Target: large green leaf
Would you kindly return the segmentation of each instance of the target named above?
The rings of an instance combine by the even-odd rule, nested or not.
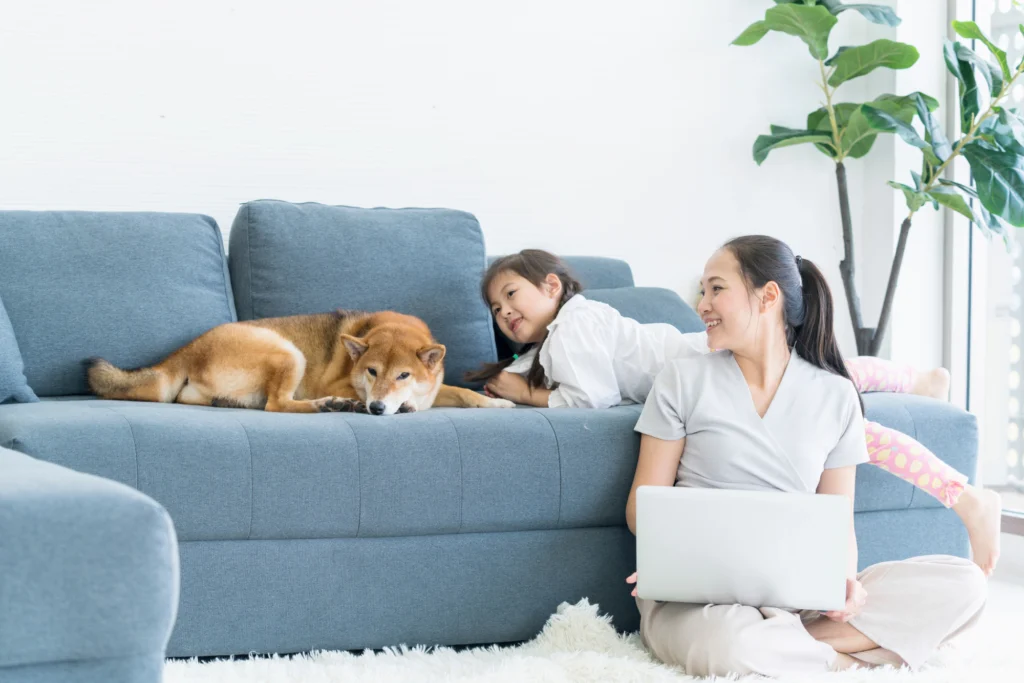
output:
[[[995,106],[994,111],[996,115],[989,117],[982,122],[978,129],[977,134],[997,145],[1000,149],[1018,154],[1024,155],[1024,123],[1017,111]]]
[[[984,207],[980,201],[976,201],[971,207],[974,214],[972,219],[979,227],[992,233],[1007,237],[1006,225],[1001,219],[995,216]],[[979,196],[977,192],[974,188],[941,177],[938,182],[942,185],[957,188],[962,192],[975,200],[979,200]]]
[[[828,82],[831,86],[836,87],[847,81],[867,74],[877,68],[905,69],[910,67],[920,58],[916,48],[910,45],[885,39],[880,39],[866,45],[851,47],[837,54],[834,60],[835,69]]]
[[[971,128],[974,118],[980,111],[979,91],[972,66],[968,63],[961,61],[956,53],[955,44],[947,39],[944,43],[943,53],[947,68],[958,81],[959,96],[961,105],[961,128],[966,131]]]
[[[872,128],[860,110],[861,105],[852,103],[840,103],[833,105],[840,134],[843,157],[860,158],[866,155],[871,149],[879,131]],[[896,117],[905,123],[910,124],[916,112],[915,96],[921,97],[930,112],[938,108],[938,101],[925,94],[916,92],[906,96],[882,94],[869,104]],[[831,134],[831,126],[826,109],[822,107],[808,115],[807,128]],[[834,159],[836,155],[830,146],[818,145],[821,151]]]
[[[816,5],[781,4],[766,10],[764,20],[770,30],[783,32],[798,37],[806,43],[812,56],[823,61],[828,55],[828,39],[831,29],[837,22],[836,18],[824,7]]]
[[[957,34],[965,38],[979,40],[985,45],[996,59],[1001,70],[1004,79],[1010,80],[1012,76],[1007,60],[1007,55],[1005,51],[999,48],[990,40],[984,34],[974,21],[953,21],[952,25]]]
[[[956,191],[946,187],[934,187],[931,191],[927,193],[930,198],[939,204],[959,213],[972,221],[976,220],[975,214],[964,197]]]
[[[900,18],[896,15],[893,9],[882,5],[866,4],[854,4],[844,5],[838,0],[820,0],[821,4],[828,8],[835,15],[847,10],[853,10],[858,12],[871,22],[892,27],[898,26],[901,22]]]
[[[930,199],[928,195],[904,184],[889,180],[888,185],[894,188],[902,190],[904,194],[909,211],[915,212],[924,206]]]
[[[1001,94],[1004,86],[1004,79],[999,67],[983,59],[972,50],[960,43],[955,43],[954,48],[955,53],[961,64],[966,63],[984,78],[988,86],[993,100]]]
[[[973,188],[962,184],[958,182],[949,180],[945,178],[941,178],[937,181],[942,185],[959,188],[959,189],[973,198],[977,199],[978,197],[977,191]]]
[[[1002,237],[1006,246],[1009,247],[1009,235],[1004,221],[990,212],[982,205],[982,204],[976,203],[975,207],[978,218],[975,219],[975,223],[981,227],[987,228],[986,236],[993,234],[998,235]]]
[[[830,66],[834,65],[840,56],[845,52],[849,50],[855,46],[841,46],[834,55],[825,61],[824,63],[826,66]]]
[[[807,121],[807,129],[822,133],[831,139],[832,129],[827,110],[824,106],[808,114]],[[850,118],[860,105],[852,103],[838,103],[832,106],[836,117],[837,127],[841,135],[849,123]],[[837,158],[837,153],[832,145],[819,144],[815,146],[823,153],[832,158]],[[874,139],[874,135],[868,143],[864,153],[869,149]]]
[[[896,133],[908,143],[921,149],[930,149],[929,143],[922,139],[912,126],[889,113],[871,105],[866,104],[861,106],[861,110],[871,127],[877,130]]]
[[[924,127],[926,135],[926,141],[930,143],[937,158],[941,161],[945,161],[952,153],[952,146],[948,140],[937,118],[932,114],[932,110],[920,93],[916,93],[909,97],[914,103],[915,109]]]
[[[748,27],[734,40],[732,44],[740,46],[749,46],[755,44],[763,38],[770,30],[767,23],[763,20],[759,20]]]
[[[776,126],[771,126],[772,134],[758,136],[753,147],[753,155],[758,166],[766,159],[770,151],[778,148],[807,143],[823,144],[831,142],[831,136],[823,134],[817,131],[792,129]]]
[[[961,151],[970,165],[980,200],[986,209],[1015,227],[1024,227],[1024,156],[1001,150],[993,149],[987,145],[974,141],[964,146]]]

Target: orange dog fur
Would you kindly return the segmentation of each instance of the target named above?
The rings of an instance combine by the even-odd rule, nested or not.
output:
[[[489,398],[471,390],[443,385],[445,347],[434,340],[427,325],[419,318],[390,311],[371,313],[340,311],[330,313],[282,317],[229,323],[213,328],[152,367],[125,371],[100,358],[89,359],[87,373],[90,389],[101,398],[179,403],[209,406],[264,409],[268,411],[300,413],[329,412],[368,412],[379,415],[425,410],[431,407],[513,408],[511,401]]]

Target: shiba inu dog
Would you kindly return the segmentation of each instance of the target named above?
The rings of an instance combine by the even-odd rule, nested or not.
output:
[[[445,347],[434,340],[427,325],[420,318],[389,311],[373,313],[340,311],[330,313],[282,317],[229,323],[213,328],[152,367],[125,371],[100,358],[86,360],[88,385],[101,398],[259,409],[278,412],[367,412],[376,415],[414,412],[432,407],[513,408],[511,401],[486,397],[471,390],[443,385]]]

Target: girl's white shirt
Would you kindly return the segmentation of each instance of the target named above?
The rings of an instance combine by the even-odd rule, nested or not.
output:
[[[550,395],[548,407],[605,408],[623,404],[644,404],[659,372],[672,360],[709,354],[706,332],[683,333],[671,325],[663,323],[642,324],[624,316],[607,304],[587,299],[578,293],[562,306],[555,319],[547,328],[549,334],[540,351],[540,362],[545,371],[547,388],[557,385]],[[507,367],[506,371],[526,376],[538,351],[535,347]]]

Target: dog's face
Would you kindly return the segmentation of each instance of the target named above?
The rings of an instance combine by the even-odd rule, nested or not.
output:
[[[404,333],[400,326],[385,326],[373,330],[361,339],[346,335],[341,337],[353,361],[350,377],[351,383],[371,414],[388,415],[429,407],[421,405],[422,399],[434,396],[441,382],[443,373],[442,361],[446,350],[441,344],[425,344],[421,335]]]

